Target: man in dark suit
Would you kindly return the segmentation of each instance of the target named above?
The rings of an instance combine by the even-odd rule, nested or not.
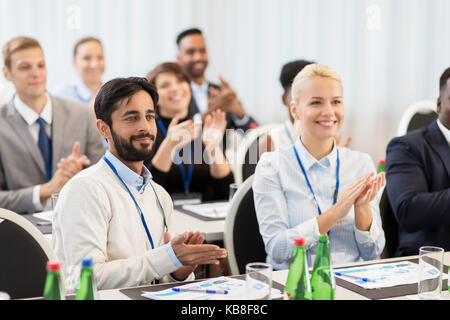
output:
[[[389,144],[387,148],[386,166],[387,192],[394,213],[399,225],[399,244],[396,252],[396,256],[417,255],[421,246],[428,245],[443,247],[446,251],[450,250],[450,79],[450,68],[447,68],[440,77],[440,92],[437,102],[438,119],[426,128],[418,129],[410,132],[403,136],[394,138]]]
[[[235,92],[228,83],[223,78],[219,76],[220,86],[207,81],[205,74],[206,69],[208,65],[208,57],[205,40],[201,31],[196,28],[191,28],[183,31],[177,37],[176,41],[178,49],[177,61],[185,70],[191,79],[192,99],[189,108],[191,113],[205,113],[220,108],[227,113],[227,129],[242,129],[244,132],[249,129],[257,126],[256,120],[246,114]]]
[[[16,91],[12,99],[0,108],[0,207],[20,213],[31,213],[51,208],[48,200],[52,194],[58,193],[65,183],[83,168],[98,161],[104,153],[101,137],[97,130],[92,109],[83,104],[62,99],[51,96],[46,90],[47,71],[43,51],[38,41],[28,37],[16,37],[7,42],[3,48],[4,65],[3,70],[5,78],[13,83]]]

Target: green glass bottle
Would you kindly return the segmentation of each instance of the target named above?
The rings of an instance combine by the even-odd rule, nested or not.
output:
[[[319,239],[318,249],[317,250],[312,274],[311,279],[312,300],[334,300],[335,286],[335,280],[331,264],[330,249],[329,244],[329,240],[327,235],[321,235]]]
[[[295,238],[294,241],[294,247],[293,251],[288,275],[285,287],[285,291],[290,301],[291,300],[311,300],[311,289],[308,270],[307,259],[305,247],[305,242],[304,238]]]
[[[79,286],[76,293],[75,300],[97,300],[97,291],[95,279],[93,273],[93,260],[90,258],[84,258],[82,261],[82,266]]]
[[[385,161],[384,159],[380,159],[378,162],[378,164],[377,173],[384,172],[385,172]]]
[[[54,262],[48,261],[46,267],[47,271],[47,275],[44,288],[44,293],[43,295],[45,300],[65,300],[65,297],[61,283],[60,268],[60,262]]]

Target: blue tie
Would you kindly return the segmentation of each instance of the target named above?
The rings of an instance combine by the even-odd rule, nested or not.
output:
[[[49,181],[51,177],[51,163],[52,159],[51,150],[51,141],[47,135],[46,132],[45,127],[45,123],[43,119],[39,117],[37,121],[39,125],[38,147],[39,147],[41,153],[43,158],[46,170],[47,176],[47,181]]]

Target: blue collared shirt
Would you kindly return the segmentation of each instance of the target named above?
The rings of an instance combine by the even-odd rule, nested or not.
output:
[[[305,238],[309,266],[312,268],[320,234],[317,221],[318,213],[317,206],[308,187],[291,145],[269,153],[264,153],[257,165],[253,182],[253,189],[256,211],[262,237],[264,241],[267,254],[267,262],[273,265],[275,269],[288,269],[295,238],[300,237]],[[335,149],[339,148],[340,168],[339,174],[340,182],[338,200],[348,185],[359,177],[372,171],[375,172],[375,167],[370,157],[366,154],[346,148],[334,147],[330,154],[318,161],[308,152],[299,139],[294,143],[320,207],[323,213],[332,207],[333,198],[336,182],[336,165],[337,153]],[[381,254],[385,243],[384,234],[379,213],[379,200],[381,196],[381,191],[370,204],[373,216],[373,220],[369,231],[362,231],[356,228],[354,221],[354,211],[353,207],[346,216],[333,226],[329,234],[332,263],[336,264],[374,259]]]
[[[118,174],[126,184],[135,188],[138,192],[142,194],[152,178],[150,171],[143,165],[141,175],[138,175],[124,164],[108,150],[105,152],[105,156],[111,163],[115,168]],[[167,251],[173,262],[177,268],[183,267],[182,263],[177,258],[170,242],[166,246]]]
[[[152,178],[150,171],[143,165],[141,175],[139,175],[133,171],[128,167],[124,164],[107,149],[105,156],[113,165],[116,169],[119,175],[126,184],[131,186],[135,188],[138,192],[142,194],[145,190],[145,188],[149,183]]]
[[[77,81],[77,82],[63,86],[56,90],[55,89],[54,95],[66,99],[71,100],[78,101],[82,103],[89,104],[93,96],[92,92],[81,80]]]

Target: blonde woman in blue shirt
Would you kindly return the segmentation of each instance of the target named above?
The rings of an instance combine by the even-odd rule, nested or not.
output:
[[[310,64],[298,73],[292,84],[292,99],[290,110],[295,119],[300,121],[301,133],[295,144],[269,153],[264,153],[257,166],[253,183],[255,206],[261,234],[263,238],[267,254],[267,261],[273,265],[275,269],[288,269],[295,237],[302,237],[306,238],[306,246],[309,266],[312,266],[320,234],[329,234],[331,255],[333,264],[375,259],[380,255],[385,245],[385,239],[379,212],[379,191],[385,184],[385,173],[376,174],[374,164],[369,155],[360,152],[337,146],[335,136],[342,126],[344,119],[343,86],[339,75],[328,67],[318,64]]]

